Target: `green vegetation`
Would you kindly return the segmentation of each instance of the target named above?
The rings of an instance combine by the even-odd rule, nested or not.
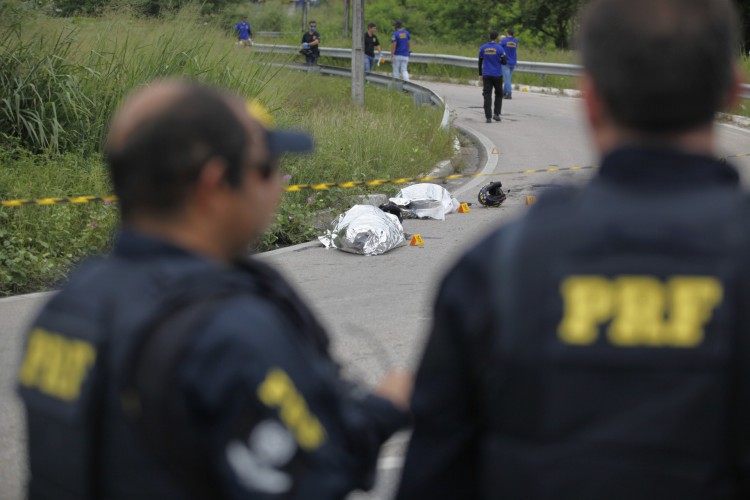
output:
[[[452,133],[438,129],[443,112],[426,106],[416,108],[410,95],[368,87],[365,109],[352,108],[348,80],[284,70],[270,65],[264,57],[250,50],[236,48],[231,37],[211,23],[204,24],[195,10],[185,10],[157,19],[138,18],[122,13],[111,13],[98,18],[51,18],[36,11],[11,8],[7,2],[0,5],[4,23],[0,30],[0,200],[111,194],[101,152],[108,118],[126,93],[153,79],[165,77],[189,78],[220,85],[262,102],[271,111],[278,125],[307,129],[315,138],[318,150],[310,156],[286,159],[283,168],[290,184],[410,176],[428,171],[439,161],[451,155]],[[0,209],[0,296],[35,291],[53,286],[79,259],[108,249],[117,223],[116,205],[95,203],[80,205],[32,206]],[[324,193],[298,193],[286,195],[276,223],[259,244],[265,249],[309,239],[313,234],[312,223],[321,210],[340,210],[351,205],[355,190]]]

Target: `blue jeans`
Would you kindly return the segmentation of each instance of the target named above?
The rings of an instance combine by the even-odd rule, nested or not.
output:
[[[376,57],[365,54],[364,69],[365,73],[369,73],[371,72],[374,65],[375,59],[375,58]]]
[[[504,65],[501,67],[504,81],[504,95],[512,95],[512,91],[511,76],[515,68],[515,65]]]
[[[403,56],[395,55],[393,59],[393,78],[401,78],[406,81],[410,80],[409,74],[407,69],[409,60],[409,56]]]

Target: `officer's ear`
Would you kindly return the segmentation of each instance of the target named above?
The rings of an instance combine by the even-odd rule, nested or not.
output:
[[[587,120],[590,126],[594,129],[603,121],[604,106],[592,78],[589,74],[585,73],[582,77],[580,82],[583,100],[585,105],[586,115]]]
[[[214,157],[207,161],[201,170],[195,185],[194,193],[196,201],[201,205],[205,206],[211,204],[216,197],[216,195],[230,187],[226,178],[227,170],[226,162],[220,158]]]

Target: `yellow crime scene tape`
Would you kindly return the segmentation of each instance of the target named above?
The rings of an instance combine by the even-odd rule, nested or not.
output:
[[[406,177],[390,179],[382,179],[333,183],[298,184],[285,187],[285,192],[318,191],[336,188],[375,187],[391,184],[396,185],[414,182],[425,182],[444,181],[465,178],[490,177],[513,175],[524,175],[531,174],[586,170],[598,168],[597,164],[587,166],[553,167],[541,169],[528,169],[506,172],[463,174],[454,174],[443,176],[432,176]],[[118,198],[114,195],[101,196],[54,197],[38,199],[32,199],[0,200],[0,207],[7,208],[19,207],[32,205],[47,206],[65,204],[82,204],[94,202],[115,202]],[[739,153],[729,156],[719,157],[720,162],[733,158],[750,157],[750,153]]]

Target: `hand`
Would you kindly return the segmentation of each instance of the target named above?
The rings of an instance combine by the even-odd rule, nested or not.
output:
[[[408,410],[414,382],[412,374],[403,370],[392,370],[385,375],[374,392],[378,395],[391,401],[394,405],[403,410]]]

